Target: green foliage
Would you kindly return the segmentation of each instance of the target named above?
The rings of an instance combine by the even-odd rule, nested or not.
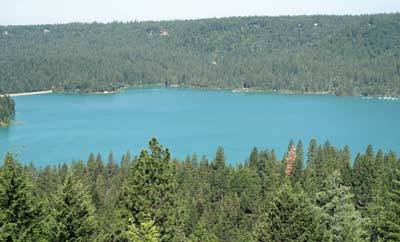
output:
[[[363,222],[360,212],[356,210],[353,201],[353,195],[351,194],[350,187],[342,186],[339,174],[335,172],[325,180],[325,183],[321,191],[317,193],[317,205],[320,206],[323,212],[323,220],[326,227],[326,232],[324,236],[324,241],[341,242],[360,241],[364,241],[363,237],[365,233],[362,228]]]
[[[0,26],[0,33],[7,31],[8,35],[0,34],[0,62],[3,66],[0,70],[0,93],[31,91],[47,89],[64,92],[78,92],[113,91],[125,86],[158,85],[175,85],[214,88],[248,88],[288,92],[299,92],[306,93],[325,92],[340,95],[400,95],[400,61],[399,50],[400,33],[398,26],[400,15],[396,13],[358,16],[292,16],[270,17],[234,17],[230,18],[177,21],[113,23],[104,24],[98,23],[85,24],[75,23],[60,25],[20,26]]]
[[[374,161],[374,156],[371,145],[367,149],[365,155],[358,155],[355,160],[352,179],[353,186],[353,190],[355,194],[356,206],[360,209],[365,209],[368,204],[372,201],[372,193],[376,175],[377,171],[378,173],[377,165]]]
[[[11,120],[15,113],[15,103],[13,99],[11,97],[7,96],[1,96],[0,94],[0,126],[4,124],[9,124]]]
[[[132,219],[130,222],[131,223],[128,227],[127,236],[129,240],[129,241],[136,242],[156,242],[160,241],[160,233],[158,232],[158,228],[154,225],[154,221],[152,221],[149,215],[145,216],[142,222],[138,226],[134,224]]]
[[[200,219],[196,225],[194,229],[194,230],[190,236],[190,241],[195,242],[218,242],[218,238],[206,228],[206,225],[202,218]]]
[[[73,174],[69,173],[64,182],[57,191],[55,210],[55,218],[57,225],[57,231],[55,241],[65,242],[70,241],[82,242],[87,241],[93,241],[95,238],[97,230],[97,222],[95,216],[95,208],[89,195],[85,188],[82,184]]]
[[[312,205],[310,201],[298,185],[293,189],[289,181],[287,180],[276,193],[271,203],[267,206],[267,210],[261,217],[256,226],[254,233],[254,241],[318,241],[320,240],[320,230],[319,226],[320,222],[320,215],[318,209]]]
[[[106,165],[100,155],[91,154],[87,162],[81,160],[73,161],[70,165],[64,164],[36,169],[32,164],[22,167],[11,155],[7,155],[4,164],[0,169],[0,241],[97,241],[118,242],[141,241],[203,241],[207,242],[292,241],[398,241],[399,230],[400,162],[394,152],[385,153],[379,150],[375,154],[370,145],[365,153],[358,155],[353,167],[351,165],[349,148],[337,149],[327,142],[320,146],[313,140],[308,150],[307,157],[303,157],[302,144],[298,142],[292,176],[287,177],[285,173],[285,163],[276,159],[274,151],[253,149],[246,163],[231,167],[226,159],[223,149],[219,147],[213,160],[209,162],[206,157],[187,156],[185,160],[171,160],[169,151],[161,146],[155,138],[149,142],[149,150],[144,150],[132,159],[129,151],[121,158],[121,163],[117,164],[111,151]],[[309,162],[305,167],[301,166],[303,158]]]
[[[386,241],[400,241],[400,168],[398,167],[395,171],[395,176],[393,180],[393,186],[389,193],[390,201],[388,209],[384,212],[385,214],[385,223],[382,229],[385,233],[383,235]]]
[[[127,217],[132,218],[133,225],[140,227],[147,215],[153,219],[155,226],[159,227],[161,241],[172,241],[177,231],[176,203],[175,198],[176,186],[171,165],[170,154],[168,149],[163,148],[154,137],[149,143],[150,154],[147,150],[142,150],[138,159],[132,166],[130,175],[123,187],[122,207],[128,211]]]
[[[20,163],[16,161],[11,154],[6,154],[5,161],[3,166],[0,170],[0,241],[25,241],[29,242],[42,241],[46,241],[50,238],[51,232],[48,217],[43,214],[43,208],[41,203],[38,203],[32,194],[31,189],[28,184],[28,178]]]
[[[303,145],[301,140],[300,140],[297,145],[296,148],[296,159],[293,165],[291,178],[292,184],[295,184],[300,181],[300,180],[302,176],[304,159],[303,156]]]

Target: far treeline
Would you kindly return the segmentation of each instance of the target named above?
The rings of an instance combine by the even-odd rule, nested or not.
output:
[[[0,126],[9,124],[11,121],[11,120],[15,113],[15,103],[13,99],[8,96],[0,96]]]
[[[91,92],[114,91],[126,86],[157,85],[211,88],[247,88],[271,91],[307,93],[328,93],[340,95],[400,95],[400,13],[356,16],[322,16],[236,17],[217,19],[164,21],[159,22],[99,23],[77,23],[54,25],[26,26],[0,26],[0,93],[13,93],[46,90],[52,89],[57,92]]]
[[[273,150],[259,150],[255,147],[246,162],[235,167],[227,165],[223,149],[218,148],[214,159],[209,161],[205,157],[189,156],[182,161],[172,159],[168,149],[163,148],[155,138],[149,142],[149,148],[134,157],[127,151],[120,163],[115,161],[112,152],[106,160],[99,155],[90,154],[87,161],[74,161],[69,165],[48,166],[38,169],[31,165],[22,165],[13,155],[8,154],[0,171],[0,241],[84,241],[197,242],[247,242],[252,241],[267,242],[298,241],[302,242],[323,241],[372,241],[400,241],[400,161],[394,152],[383,153],[380,149],[375,153],[370,145],[365,153],[357,155],[352,166],[349,148],[337,149],[327,142],[320,146],[313,139],[305,152],[301,141],[296,145],[291,142],[286,156],[281,160],[277,159]]]

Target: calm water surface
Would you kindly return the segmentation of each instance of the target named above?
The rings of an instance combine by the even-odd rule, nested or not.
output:
[[[391,149],[400,152],[400,101],[392,101],[373,99],[366,100],[359,97],[341,97],[317,95],[286,95],[262,93],[233,93],[229,91],[217,91],[174,89],[132,89],[119,94],[105,95],[72,95],[54,94],[34,96],[16,97],[17,113],[14,120],[20,124],[0,129],[0,156],[4,156],[6,151],[17,153],[20,159],[26,163],[33,160],[36,166],[69,162],[73,159],[87,159],[90,152],[101,153],[105,158],[111,149],[118,160],[129,148],[134,155],[147,145],[148,140],[155,135],[164,146],[171,148],[172,156],[182,158],[195,152],[199,155],[205,154],[211,160],[218,145],[224,147],[229,163],[244,162],[253,147],[275,149],[280,158],[291,140],[302,139],[306,146],[311,138],[316,138],[320,143],[329,139],[333,145],[340,147],[349,144],[353,155],[357,152],[363,152],[369,143],[386,151]]]

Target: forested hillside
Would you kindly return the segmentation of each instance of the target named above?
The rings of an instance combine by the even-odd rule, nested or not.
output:
[[[6,155],[4,164],[0,169],[0,241],[192,241],[196,242],[231,241],[308,241],[400,241],[400,162],[393,151],[385,154],[380,149],[375,153],[370,145],[364,154],[359,154],[351,166],[349,147],[338,149],[326,142],[321,146],[313,139],[306,150],[301,142],[289,144],[287,156],[280,160],[275,156],[274,151],[253,149],[247,162],[236,167],[227,166],[223,148],[218,148],[215,157],[211,160],[190,155],[183,161],[172,160],[169,151],[161,146],[156,139],[151,139],[148,149],[133,157],[128,151],[117,163],[111,152],[107,159],[91,154],[87,161],[75,161],[70,164],[37,169],[33,165],[23,166],[10,154]]]
[[[8,96],[0,96],[0,126],[2,125],[9,124],[13,115],[15,114],[15,103],[13,99]]]
[[[58,25],[26,26],[0,26],[0,93],[10,93],[53,89],[60,92],[85,92],[112,91],[122,87],[152,84],[175,85],[214,88],[250,88],[286,92],[316,93],[323,92],[341,95],[400,95],[400,14],[380,14],[357,16],[236,17],[231,18],[156,22],[109,23],[105,24],[93,23],[89,24],[77,23]]]

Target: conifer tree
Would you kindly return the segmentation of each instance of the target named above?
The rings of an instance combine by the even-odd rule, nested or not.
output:
[[[222,147],[218,147],[215,158],[211,163],[210,167],[212,168],[211,178],[210,185],[211,183],[212,193],[212,202],[215,203],[221,203],[223,198],[227,191],[228,187],[228,170],[225,164],[226,160],[223,148]]]
[[[350,187],[351,185],[351,173],[350,154],[350,148],[346,145],[344,148],[342,153],[340,167],[339,166],[340,171],[341,179],[344,185]]]
[[[336,172],[328,177],[325,181],[321,191],[317,193],[317,204],[322,208],[323,214],[323,220],[326,227],[326,232],[324,236],[324,241],[341,242],[364,241],[363,236],[365,236],[365,231],[362,229],[363,221],[359,212],[355,210],[355,207],[353,203],[353,196],[350,191],[350,188],[342,185],[340,179],[339,172]]]
[[[94,215],[95,211],[95,207],[92,203],[89,195],[85,188],[82,184],[73,174],[69,173],[65,181],[59,189],[57,193],[56,200],[55,218],[57,225],[57,232],[55,241],[63,242],[76,241],[94,241],[98,226]]]
[[[131,169],[130,175],[124,185],[123,190],[121,204],[127,213],[125,217],[131,218],[134,225],[139,227],[145,221],[146,216],[150,216],[159,229],[161,241],[173,241],[178,229],[178,225],[176,213],[176,203],[175,198],[176,190],[176,186],[172,171],[170,154],[168,149],[164,149],[154,137],[149,143],[150,154],[147,150],[143,150]]]
[[[130,221],[130,225],[128,226],[127,237],[130,242],[159,242],[160,240],[160,234],[158,229],[154,222],[150,217],[149,215],[146,215],[143,219],[141,223],[138,225],[134,224],[132,218]]]
[[[317,141],[314,139],[312,139],[309,144],[307,155],[308,159],[307,162],[307,166],[311,165],[315,165],[315,162],[317,154],[317,149],[318,149],[317,145]]]
[[[261,217],[257,223],[254,233],[254,241],[266,242],[273,241],[319,241],[321,238],[321,231],[319,227],[320,219],[320,215],[318,209],[312,205],[297,183],[295,189],[293,189],[288,178],[281,187],[274,195],[274,197],[267,208],[265,213]]]
[[[396,168],[394,172],[394,178],[392,182],[392,187],[389,193],[390,201],[389,206],[385,213],[385,220],[384,227],[380,229],[384,232],[384,236],[386,241],[400,241],[400,168]]]
[[[255,170],[259,169],[258,168],[259,159],[259,155],[258,151],[256,147],[254,147],[250,155],[249,160],[249,167]]]
[[[191,242],[218,242],[218,238],[208,229],[207,229],[203,218],[200,218],[193,231],[189,238]]]
[[[283,176],[283,173],[279,172],[282,170],[282,165],[277,162],[274,153],[274,151],[270,152],[266,151],[262,151],[260,155],[260,163],[264,163],[264,173],[263,178],[261,181],[262,185],[262,189],[261,191],[263,195],[263,198],[268,198],[268,195],[270,195],[278,188],[281,183],[281,180]]]
[[[381,241],[385,238],[386,232],[385,230],[386,226],[386,211],[388,206],[389,206],[388,202],[389,200],[387,187],[382,181],[379,185],[375,186],[373,192],[373,198],[372,202],[368,204],[366,214],[367,219],[365,225],[368,233],[369,241],[376,242]]]
[[[218,204],[216,208],[212,218],[215,222],[213,227],[213,231],[221,241],[235,241],[239,235],[239,226],[241,217],[240,210],[240,201],[238,195],[235,193],[229,193],[224,196],[220,204]]]
[[[355,197],[356,205],[357,209],[364,211],[368,205],[372,200],[372,195],[373,189],[377,180],[377,173],[379,173],[379,169],[374,161],[374,155],[371,144],[369,145],[366,151],[365,155],[358,155],[356,157],[352,174],[352,186]]]
[[[301,140],[299,140],[295,150],[296,152],[295,159],[292,165],[292,169],[290,178],[292,182],[292,184],[295,184],[300,181],[302,176],[303,170],[303,165],[304,161],[303,156],[303,145]]]
[[[51,233],[51,226],[49,223],[49,218],[45,215],[41,202],[34,199],[28,184],[28,179],[27,175],[19,162],[15,160],[13,156],[9,152],[5,158],[4,166],[0,170],[0,241],[25,241],[29,242],[42,241],[46,241],[50,239]]]

